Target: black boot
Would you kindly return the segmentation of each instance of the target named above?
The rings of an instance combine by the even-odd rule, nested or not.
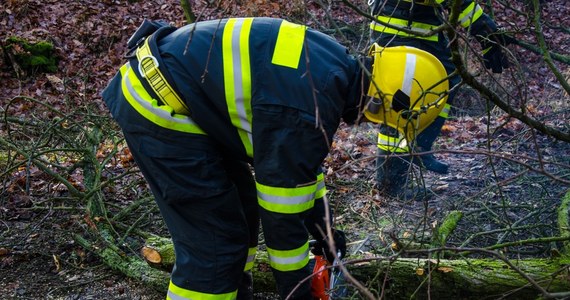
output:
[[[416,141],[417,146],[414,152],[424,152],[431,151],[433,144],[439,135],[442,127],[446,119],[442,117],[439,117],[423,131],[417,136]],[[413,163],[421,167],[424,167],[428,170],[441,174],[447,174],[449,168],[448,164],[442,162],[436,159],[434,155],[430,153],[419,156],[414,156]]]
[[[237,300],[252,300],[253,298],[253,279],[251,271],[248,271],[243,273],[239,287],[238,286]]]
[[[405,157],[398,157],[393,153],[378,149],[378,156],[376,161],[377,183],[377,187],[381,194],[401,200],[408,200],[423,201],[431,198],[431,194],[427,189],[416,186],[412,187],[408,184],[408,174],[410,167],[409,159]]]
[[[242,275],[240,284],[238,288],[237,300],[252,300],[253,298],[253,275],[251,275],[251,271],[247,271],[249,272],[243,272],[243,275]]]

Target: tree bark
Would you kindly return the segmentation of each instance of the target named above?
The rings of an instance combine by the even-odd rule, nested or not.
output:
[[[347,268],[351,275],[364,284],[379,297],[381,292],[386,299],[427,299],[428,295],[433,299],[479,299],[491,296],[509,295],[507,299],[535,299],[540,296],[540,291],[531,286],[528,281],[502,261],[494,259],[437,260],[433,259],[406,258],[399,258],[393,261],[377,259],[355,260],[349,260],[345,262]],[[529,259],[514,261],[515,265],[538,283],[549,292],[570,293],[569,258],[563,257],[555,259]],[[275,285],[265,252],[258,252],[253,271],[254,279],[254,288],[256,292],[275,292]],[[166,253],[161,262],[161,268],[170,268],[174,262],[174,256],[170,255],[172,246],[167,238],[158,243],[154,238],[152,243],[161,247],[151,246],[160,253]]]
[[[406,258],[400,258],[392,262],[386,261],[377,261],[364,265],[349,267],[350,273],[361,282],[366,282],[372,291],[382,291],[387,299],[428,299],[428,295],[433,299],[468,299],[497,298],[504,296],[508,299],[536,299],[541,296],[541,292],[530,285],[528,281],[501,261],[494,259],[437,260]],[[570,261],[566,260],[535,259],[517,260],[516,265],[529,276],[534,279],[550,293],[565,293],[570,292],[570,281],[567,265]]]
[[[173,246],[171,240],[166,238],[158,237],[152,237],[148,239],[147,238],[145,246],[141,250],[141,254],[147,263],[151,266],[158,269],[168,272],[172,270],[174,263],[175,255]]]

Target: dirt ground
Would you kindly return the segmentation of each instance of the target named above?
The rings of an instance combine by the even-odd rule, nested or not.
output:
[[[374,188],[375,169],[374,164],[376,129],[367,123],[354,128],[343,124],[339,130],[331,153],[325,162],[330,200],[336,210],[336,224],[347,232],[350,244],[349,251],[354,254],[373,253],[382,255],[392,253],[390,235],[407,236],[411,235],[420,240],[429,238],[432,230],[450,210],[464,211],[464,217],[449,240],[450,246],[475,247],[540,236],[557,235],[556,211],[570,179],[570,144],[557,141],[531,130],[519,121],[506,118],[501,110],[491,107],[468,87],[460,89],[457,104],[436,146],[436,156],[451,165],[449,175],[439,175],[414,169],[415,182],[433,191],[430,201],[397,201],[380,196]],[[57,187],[48,187],[30,194],[22,190],[7,189],[17,181],[24,181],[21,170],[3,174],[0,196],[0,299],[164,299],[164,294],[112,270],[101,262],[97,256],[78,245],[73,236],[89,232],[80,205],[48,193]],[[51,39],[65,58],[60,63],[62,69],[56,76],[69,80],[67,84],[79,94],[81,99],[100,101],[98,93],[120,65],[126,39],[143,18],[163,18],[179,23],[183,22],[181,10],[177,1],[151,1],[133,2],[108,0],[99,2],[40,0],[9,0],[0,6],[0,37],[3,41],[9,34],[21,34]],[[520,73],[496,75],[497,83],[516,82],[512,90],[524,85],[529,108],[550,125],[568,130],[570,99],[538,57],[525,50],[513,48]],[[23,95],[58,102],[63,95],[52,79],[40,74],[33,78],[14,78],[11,67],[0,65],[1,104],[4,108],[16,95]],[[275,4],[289,14],[269,13],[266,5],[235,5],[232,11],[206,8],[206,1],[200,1],[196,11],[212,16],[247,14],[267,15],[297,18],[299,13],[294,0],[289,4]],[[545,18],[566,28],[570,27],[569,10],[564,0],[545,1]],[[516,256],[548,257],[557,244],[549,244],[514,248],[509,254]],[[150,201],[142,222],[155,233],[167,234],[157,210]],[[570,43],[567,35],[557,38],[555,48],[561,53],[570,54]],[[117,204],[130,201],[133,191],[106,195]],[[344,18],[347,25],[363,21],[352,15]],[[124,247],[137,249],[138,244],[126,238]],[[511,24],[515,22],[507,16],[498,16],[500,22]],[[567,65],[559,65],[567,79],[570,73]],[[313,9],[317,6],[310,1],[306,8]],[[323,19],[323,12],[314,12],[315,16]]]

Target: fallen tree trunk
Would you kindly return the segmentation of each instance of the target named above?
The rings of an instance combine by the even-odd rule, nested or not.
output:
[[[174,248],[170,239],[159,237],[152,237],[148,239],[147,238],[145,246],[142,247],[141,252],[142,256],[149,265],[153,267],[167,272],[171,272],[174,262],[175,257]]]
[[[475,299],[504,297],[508,299],[536,299],[541,297],[542,292],[530,284],[528,280],[515,270],[507,266],[504,262],[494,259],[438,260],[406,258],[399,258],[393,262],[385,261],[376,261],[362,265],[348,267],[352,276],[368,285],[369,289],[378,293],[382,292],[387,299],[427,299],[428,295],[433,299]],[[568,272],[568,266],[569,260],[527,259],[514,262],[520,270],[537,282],[549,293],[563,293],[570,297],[570,278]]]
[[[511,299],[564,298],[570,297],[570,257],[562,253],[561,257],[545,258],[533,258],[517,260],[509,260],[491,249],[437,248],[437,244],[444,244],[450,226],[445,225],[438,232],[439,237],[431,249],[401,250],[402,255],[411,255],[436,257],[440,253],[455,254],[447,257],[461,257],[457,254],[469,255],[478,252],[490,258],[431,259],[423,258],[389,257],[350,258],[344,262],[347,272],[366,287],[375,297],[385,299],[461,299],[502,298]],[[173,246],[169,238],[159,237],[151,237],[140,251],[146,262],[137,257],[127,256],[111,244],[94,246],[84,240],[78,239],[81,245],[95,252],[110,266],[132,278],[140,280],[165,293],[168,285],[168,275],[172,268],[175,260]],[[275,293],[275,284],[265,251],[258,251],[253,270],[255,293]],[[451,224],[460,219],[460,214],[450,214],[451,218],[441,224]],[[560,241],[568,241],[567,232],[563,232],[563,236],[555,238]],[[356,288],[349,288],[356,298],[361,298]],[[564,205],[560,212],[562,216],[568,209]]]
[[[123,252],[112,246],[102,246],[93,244],[86,239],[76,234],[74,238],[81,246],[91,251],[99,256],[103,262],[114,270],[126,275],[126,276],[147,284],[157,290],[167,292],[169,281],[169,273],[152,267],[139,258],[134,256],[128,256]]]
[[[347,268],[351,275],[364,284],[379,297],[381,293],[386,299],[408,299],[416,297],[424,300],[429,295],[434,299],[480,299],[484,297],[496,297],[508,295],[514,299],[535,299],[541,295],[541,291],[529,283],[529,281],[503,261],[496,259],[470,259],[444,260],[409,258],[398,258],[391,261],[387,259],[372,258],[359,260],[349,260],[345,262]],[[558,258],[556,259],[525,259],[512,262],[517,268],[535,281],[546,291],[552,293],[567,293],[570,297],[570,279],[569,270],[570,258]],[[256,292],[275,292],[274,283],[265,252],[259,251],[254,267],[254,285]],[[161,246],[154,249],[159,253],[163,252],[170,253],[172,246],[167,238],[159,243],[153,237],[153,244]],[[161,260],[161,268],[170,269],[174,262],[174,256],[166,255]],[[146,247],[155,247],[150,244]]]

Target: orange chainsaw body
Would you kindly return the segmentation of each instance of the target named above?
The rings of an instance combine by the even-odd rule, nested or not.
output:
[[[330,264],[322,255],[317,255],[313,258],[315,259],[315,264],[313,270],[313,275],[311,285],[311,290],[313,299],[317,300],[329,300],[328,291],[330,287],[330,278],[329,269],[326,268]]]

